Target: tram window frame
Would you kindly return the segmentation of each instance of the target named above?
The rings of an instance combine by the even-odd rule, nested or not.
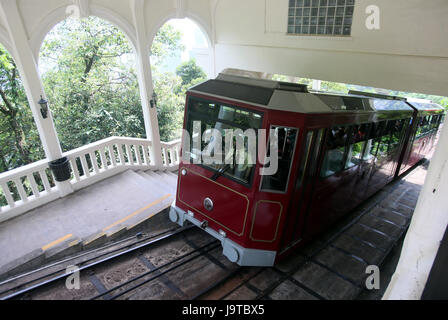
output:
[[[417,139],[423,136],[423,119],[425,118],[421,116],[417,118],[416,128],[416,132],[415,135],[416,139]]]
[[[395,125],[392,129],[391,135],[390,137],[389,152],[394,151],[398,148],[402,142],[403,136],[404,136],[404,132],[407,127],[406,124],[410,123],[409,122],[409,118],[401,118],[403,119],[391,120],[389,121],[395,121]],[[397,122],[399,122],[399,126],[397,128]],[[397,141],[394,140],[397,139]]]
[[[300,153],[302,156],[300,160],[300,163],[298,171],[298,176],[296,185],[296,189],[300,187],[304,181],[305,173],[308,167],[310,160],[310,156],[311,150],[313,146],[312,143],[313,139],[315,139],[315,135],[317,134],[317,131],[309,131],[305,133],[304,144],[303,150]]]
[[[431,123],[431,131],[432,131],[436,132],[439,124],[440,122],[440,115],[433,115],[433,117]]]
[[[380,125],[384,122],[372,122],[371,125],[370,131],[367,139],[367,143],[365,153],[364,160],[370,160],[374,158],[376,158],[378,150],[379,143],[378,139],[381,134],[383,127]],[[367,148],[369,144],[370,141],[370,147],[368,151],[367,152]]]
[[[370,131],[372,127],[371,123],[362,123],[364,124],[355,125],[351,126],[349,146],[348,147],[348,152],[346,157],[344,169],[346,170],[360,164],[365,160],[364,155]],[[361,151],[355,156],[353,156],[353,151],[356,146],[360,146]]]
[[[258,129],[263,128],[264,116],[263,112],[242,107],[232,104],[220,102],[212,99],[207,99],[189,95],[187,103],[187,111],[185,129],[190,133],[190,139],[193,139],[193,121],[201,121],[201,137],[206,130],[202,130],[204,125],[209,126],[212,121],[215,125],[210,128],[215,128],[217,122],[222,124],[231,126],[234,129],[240,129],[244,132],[246,130],[251,128],[255,130],[256,135],[255,139],[256,145],[256,150],[258,150]],[[194,102],[203,103],[220,107],[229,107],[241,112],[251,113],[258,116],[258,128],[247,127],[239,123],[234,122],[227,119],[220,118],[219,113],[215,111],[216,117],[212,118],[207,116],[211,114],[204,112],[198,112],[192,111],[192,103]],[[221,173],[224,177],[246,187],[251,188],[252,186],[255,174],[255,170],[257,166],[257,159],[255,159],[255,163],[251,165],[250,172],[247,179],[243,180],[233,175],[228,171]],[[190,150],[182,151],[190,155],[190,163],[211,171],[216,174],[226,163],[220,164],[221,168],[214,168],[211,164],[195,163],[193,156],[195,154],[193,151],[194,144],[190,140]],[[204,141],[201,139],[201,148],[200,152],[202,153],[204,149]],[[223,136],[222,146],[225,147],[225,137]],[[236,167],[234,164],[233,173],[236,173]],[[236,154],[233,155],[235,160]],[[194,116],[193,120],[190,118]]]
[[[383,121],[385,124],[382,131],[380,136],[377,139],[378,143],[379,141],[378,148],[376,158],[380,160],[385,158],[390,154],[391,134],[393,128],[393,124],[394,120],[389,120],[387,121]]]
[[[327,129],[327,137],[325,143],[325,150],[319,175],[322,180],[326,179],[345,170],[344,170],[346,158],[350,131],[350,126],[340,125],[342,126],[335,126],[331,128]],[[329,154],[330,150],[334,154],[342,154],[342,158],[334,161],[329,157],[335,157]],[[338,143],[336,142],[336,135],[339,135],[341,129],[344,129],[343,136],[338,138],[341,139],[342,137],[342,143]],[[336,147],[330,149],[329,143],[330,139],[335,139],[332,143],[336,143]],[[337,166],[332,166],[339,161],[341,163]],[[335,132],[335,129],[339,131]]]
[[[270,125],[270,130],[280,129],[294,130],[296,131],[294,139],[292,152],[289,152],[290,156],[287,160],[289,165],[287,179],[278,179],[277,174],[281,173],[280,166],[280,160],[284,160],[279,157],[278,162],[279,167],[276,173],[272,175],[265,175],[261,177],[260,185],[259,190],[263,192],[283,194],[287,193],[288,186],[291,178],[291,174],[297,147],[297,146],[301,132],[299,128],[279,125]],[[274,179],[282,181],[281,188],[274,189],[270,189],[271,186],[267,179],[271,179],[275,177]],[[266,150],[266,155],[270,155],[270,137],[269,137]],[[285,139],[283,149],[286,145],[287,139]],[[268,184],[268,187],[265,187],[265,184]]]

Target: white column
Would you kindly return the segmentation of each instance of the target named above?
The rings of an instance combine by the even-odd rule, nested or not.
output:
[[[35,59],[30,46],[28,37],[20,14],[15,0],[2,0],[0,3],[0,12],[2,19],[9,34],[14,53],[15,61],[18,67],[27,97],[39,134],[46,157],[49,161],[61,158],[62,153],[60,145],[53,121],[52,113],[49,109],[47,118],[43,118],[38,102],[41,96],[45,97],[45,95]],[[62,196],[72,191],[69,182],[57,183]]]
[[[313,80],[312,84],[312,88],[313,90],[320,91],[321,89],[321,80]]]
[[[159,129],[157,115],[157,111],[155,106],[152,108],[149,101],[152,99],[153,89],[152,77],[149,52],[150,48],[145,25],[144,8],[144,0],[133,0],[131,3],[132,16],[136,32],[136,47],[137,63],[139,86],[142,105],[147,138],[152,142],[151,153],[151,158],[155,163],[152,164],[161,169],[162,165],[162,158]]]
[[[418,201],[412,220],[411,224],[406,236],[398,265],[389,285],[382,299],[400,300],[420,299],[436,256],[448,222],[448,147],[448,124],[444,124],[438,144],[429,166],[427,176]]]

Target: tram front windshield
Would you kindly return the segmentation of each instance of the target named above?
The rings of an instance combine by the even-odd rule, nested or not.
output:
[[[235,181],[245,185],[250,185],[253,177],[256,160],[257,140],[258,129],[260,129],[262,124],[262,115],[261,113],[227,104],[217,102],[194,97],[189,97],[187,108],[187,117],[186,130],[188,131],[190,139],[190,146],[186,145],[187,150],[184,150],[184,154],[190,158],[190,162],[201,166],[216,173],[212,177],[216,177],[223,175]]]

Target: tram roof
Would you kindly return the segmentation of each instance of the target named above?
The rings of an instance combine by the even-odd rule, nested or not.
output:
[[[226,74],[220,74],[217,78],[206,81],[191,88],[189,91],[238,101],[256,105],[273,110],[303,113],[336,113],[359,112],[378,112],[399,111],[413,113],[413,108],[406,101],[406,99],[402,98],[357,92],[353,92],[348,94],[340,94],[314,91],[309,93],[306,85],[277,81],[245,77]],[[443,108],[434,103],[424,102],[412,102],[412,105],[419,110],[443,110]]]

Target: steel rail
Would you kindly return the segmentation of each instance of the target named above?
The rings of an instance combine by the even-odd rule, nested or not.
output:
[[[0,282],[0,287],[11,282],[33,274],[50,268],[82,257],[93,253],[99,251],[124,243],[131,240],[135,238],[140,240],[133,242],[111,251],[104,253],[98,255],[81,262],[81,263],[85,263],[96,259],[109,254],[119,251],[137,244],[162,235],[166,233],[171,232],[178,228],[173,228],[155,235],[144,237],[144,233],[140,232],[134,235],[106,245],[104,246],[93,249],[86,251],[74,256],[71,256],[62,260],[59,260],[39,268],[17,275],[7,279]],[[0,292],[0,295],[13,289],[30,283],[41,279],[57,273],[65,269],[61,269],[56,271],[55,271],[16,286],[10,289],[5,290]]]
[[[204,253],[207,252],[211,251],[221,246],[221,244],[217,244],[208,249],[203,252],[198,252],[200,253],[186,260],[181,263],[170,268],[146,280],[145,280],[138,284],[121,292],[114,296],[109,299],[113,300],[125,294],[134,290],[151,281],[160,277],[165,274],[178,268],[184,265],[189,262],[194,260],[202,256],[204,256]],[[157,269],[152,269],[155,270]]]
[[[8,300],[46,285],[66,277],[76,272],[80,272],[93,267],[114,259],[136,251],[143,248],[157,243],[177,235],[190,229],[195,226],[188,226],[179,229],[166,235],[160,237],[156,239],[151,240],[148,242],[126,250],[122,252],[113,255],[92,263],[81,267],[77,270],[74,270],[70,272],[59,275],[31,286],[27,288],[23,289],[11,294],[0,298],[0,300]]]
[[[138,280],[150,274],[158,271],[163,268],[183,259],[195,253],[199,252],[200,256],[204,254],[201,251],[208,247],[212,245],[217,244],[218,240],[215,240],[199,248],[195,249],[164,264],[151,270],[126,281],[126,282],[120,284],[97,295],[89,299],[92,300],[97,299],[110,293],[137,280]],[[211,249],[204,250],[207,252],[219,247],[219,245],[216,245]],[[160,273],[156,276],[158,277],[162,276],[165,272],[164,273]],[[182,263],[181,265],[186,264]]]

